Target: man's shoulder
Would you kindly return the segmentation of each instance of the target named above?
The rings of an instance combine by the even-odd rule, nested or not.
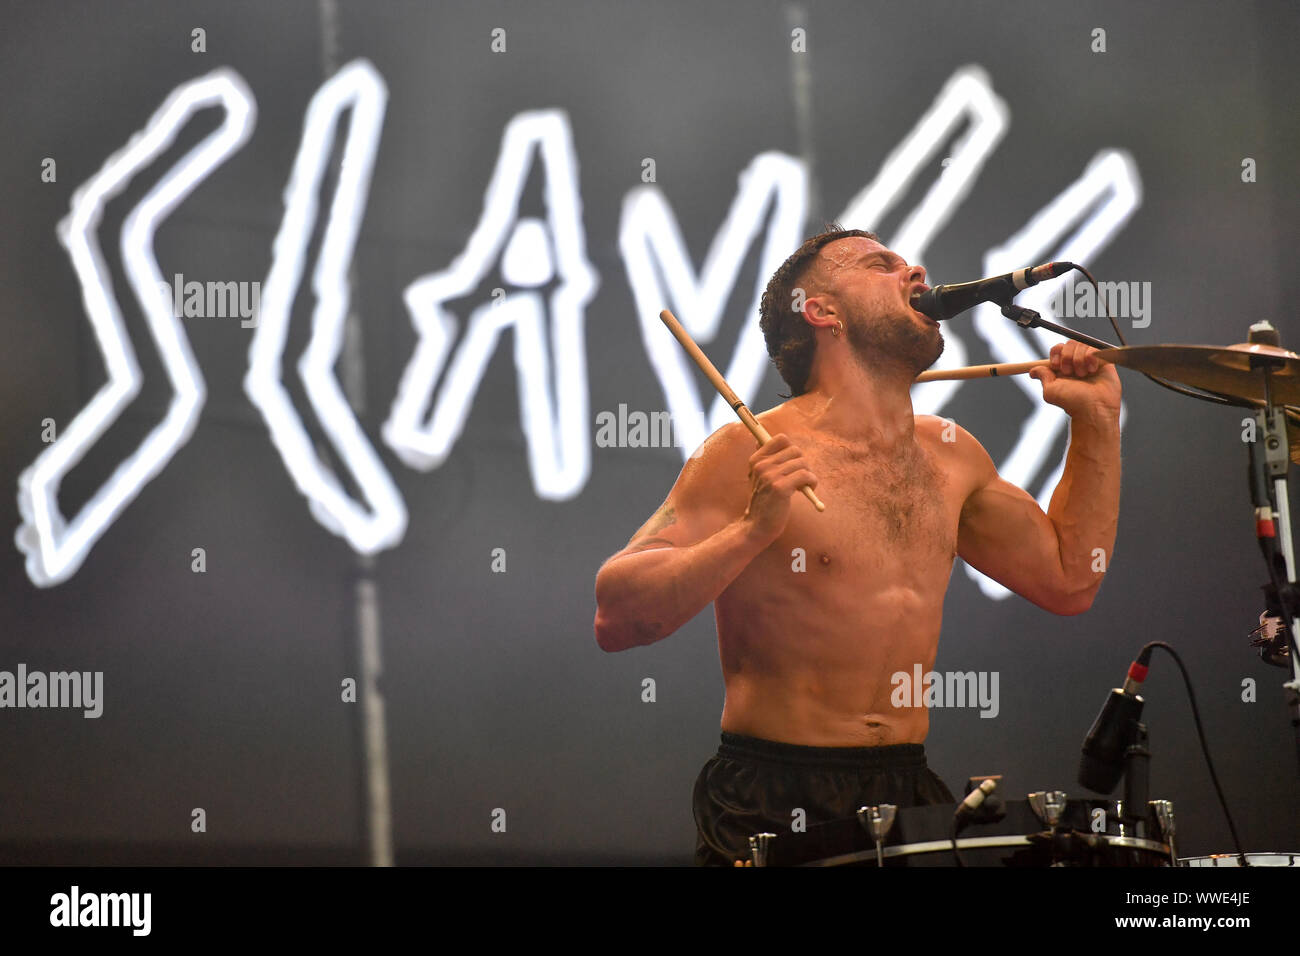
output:
[[[743,452],[742,458],[748,459],[758,447],[758,440],[742,421],[737,420],[719,428],[709,435],[691,455],[690,459],[715,459],[720,456],[733,456]],[[798,425],[799,419],[786,402],[753,414],[759,422],[772,436],[785,432]]]
[[[976,437],[953,419],[929,414],[915,414],[914,419],[917,436],[928,441],[957,446],[965,446],[967,450],[976,449],[982,452],[983,447]]]
[[[952,419],[931,415],[915,415],[916,433],[919,441],[949,474],[959,473],[964,479],[961,483],[971,492],[983,487],[997,477],[997,469],[991,457],[980,441],[974,435]]]
[[[676,505],[689,508],[734,510],[738,502],[743,506],[742,496],[747,492],[749,480],[748,460],[757,448],[757,442],[742,423],[738,421],[723,426],[708,436],[687,458],[670,496]]]
[[[708,468],[718,466],[737,457],[743,452],[743,457],[748,458],[758,446],[756,440],[742,422],[736,421],[723,426],[713,432],[692,452],[687,460],[687,466],[694,464],[698,467]]]

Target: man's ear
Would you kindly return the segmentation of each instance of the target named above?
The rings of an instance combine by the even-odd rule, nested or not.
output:
[[[839,314],[834,302],[830,296],[819,294],[815,294],[805,299],[803,313],[805,321],[817,328],[829,328],[835,326],[840,320]]]

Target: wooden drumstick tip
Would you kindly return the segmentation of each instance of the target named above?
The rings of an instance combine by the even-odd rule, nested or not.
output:
[[[665,309],[658,314],[661,320],[742,421],[761,446],[772,438],[731,388],[720,373],[694,341],[670,310]],[[809,486],[803,486],[801,490],[818,512],[825,512],[825,506]]]

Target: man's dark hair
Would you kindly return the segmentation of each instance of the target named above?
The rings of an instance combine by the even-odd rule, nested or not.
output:
[[[860,237],[879,242],[879,236],[863,230],[847,230],[834,221],[826,225],[826,231],[808,239],[776,270],[767,285],[760,304],[760,322],[768,352],[781,376],[796,397],[806,391],[815,349],[815,329],[804,320],[801,311],[793,308],[795,289],[801,286],[821,249],[830,242],[845,238]]]

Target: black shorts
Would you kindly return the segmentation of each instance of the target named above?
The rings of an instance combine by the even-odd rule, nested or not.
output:
[[[693,803],[697,832],[696,865],[732,865],[736,859],[749,859],[748,837],[758,832],[789,833],[796,807],[805,811],[807,825],[852,817],[861,806],[889,803],[902,807],[955,803],[955,799],[941,779],[927,766],[923,744],[906,744],[875,747],[811,747],[787,744],[722,732],[719,753],[705,764],[695,784]]]

